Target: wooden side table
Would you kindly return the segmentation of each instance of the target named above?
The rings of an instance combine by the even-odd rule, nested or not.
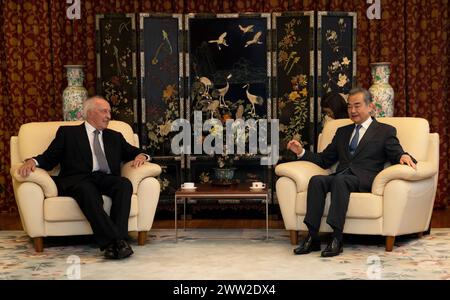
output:
[[[268,230],[268,203],[269,197],[267,188],[255,190],[250,190],[250,183],[243,183],[229,186],[217,186],[209,184],[198,184],[195,190],[178,189],[175,193],[175,240],[178,241],[177,212],[178,199],[182,199],[184,206],[183,218],[185,228],[186,210],[186,201],[189,199],[261,199],[266,204],[266,241],[269,237]]]

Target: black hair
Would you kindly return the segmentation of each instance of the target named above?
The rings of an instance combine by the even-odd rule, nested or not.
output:
[[[333,112],[334,118],[335,119],[345,119],[349,118],[348,113],[347,107],[347,103],[345,100],[339,93],[335,92],[329,92],[324,95],[324,96],[321,101],[321,105],[322,109],[325,108],[329,108]]]

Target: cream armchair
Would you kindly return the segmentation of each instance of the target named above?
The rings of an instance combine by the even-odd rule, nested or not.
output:
[[[432,212],[437,186],[439,159],[439,137],[437,133],[429,133],[429,125],[425,119],[415,118],[379,118],[378,121],[396,127],[398,137],[403,148],[417,159],[417,172],[408,166],[400,165],[387,166],[376,177],[373,183],[371,193],[351,193],[345,226],[344,233],[378,235],[386,236],[386,251],[392,251],[396,236],[413,233],[421,234],[428,229]],[[312,163],[304,161],[296,161],[279,164],[275,170],[276,174],[281,177],[276,182],[276,192],[286,230],[291,231],[291,244],[298,244],[298,230],[308,230],[303,222],[306,211],[306,195],[309,180],[312,176],[331,173],[336,166],[329,170],[325,170]],[[336,120],[328,122],[318,140],[318,151],[322,152],[331,141],[338,127],[350,124],[351,120]],[[332,232],[331,227],[325,222],[330,203],[330,195],[328,195],[321,224],[320,231],[325,232]]]
[[[83,235],[93,234],[90,226],[75,200],[70,197],[58,196],[57,188],[50,175],[57,175],[58,169],[48,172],[39,168],[25,179],[16,172],[24,159],[38,155],[44,151],[53,139],[59,126],[66,125],[78,125],[82,122],[76,121],[74,122],[46,122],[30,123],[22,125],[17,136],[11,137],[11,173],[13,181],[14,192],[23,228],[28,235],[34,239],[35,248],[37,252],[43,251],[43,237],[54,236]],[[162,173],[159,164],[147,163],[138,168],[132,168],[131,163],[127,163],[122,166],[122,176],[126,177],[132,182],[133,192],[128,227],[129,231],[138,231],[138,245],[144,245],[147,236],[147,232],[151,229],[160,193],[160,186],[158,181],[155,177]],[[135,146],[139,146],[138,138],[129,125],[119,121],[111,121],[108,127],[122,133],[127,142]],[[111,206],[111,201],[109,197],[103,196],[105,210],[109,213]]]

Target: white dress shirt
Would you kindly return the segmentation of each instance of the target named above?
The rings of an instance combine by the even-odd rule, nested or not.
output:
[[[359,129],[359,133],[358,144],[359,146],[359,143],[366,132],[370,125],[373,121],[371,117],[370,117],[360,125],[363,126]],[[357,125],[355,123],[355,127],[350,138],[349,143],[349,145],[352,139],[355,134]]]
[[[88,138],[93,160],[93,167],[92,171],[98,171],[99,169],[99,165],[97,157],[95,154],[94,149],[94,141],[95,133],[94,133],[97,129],[91,125],[87,122],[84,122]],[[99,135],[98,135],[101,148],[106,158],[105,150],[104,152],[103,136],[103,132],[99,130]]]

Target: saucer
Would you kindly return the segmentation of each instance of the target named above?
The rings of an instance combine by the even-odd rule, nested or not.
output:
[[[194,191],[198,188],[196,187],[181,187],[182,190],[193,191]]]
[[[263,190],[266,188],[264,187],[256,187],[250,186],[250,190],[257,191]]]

